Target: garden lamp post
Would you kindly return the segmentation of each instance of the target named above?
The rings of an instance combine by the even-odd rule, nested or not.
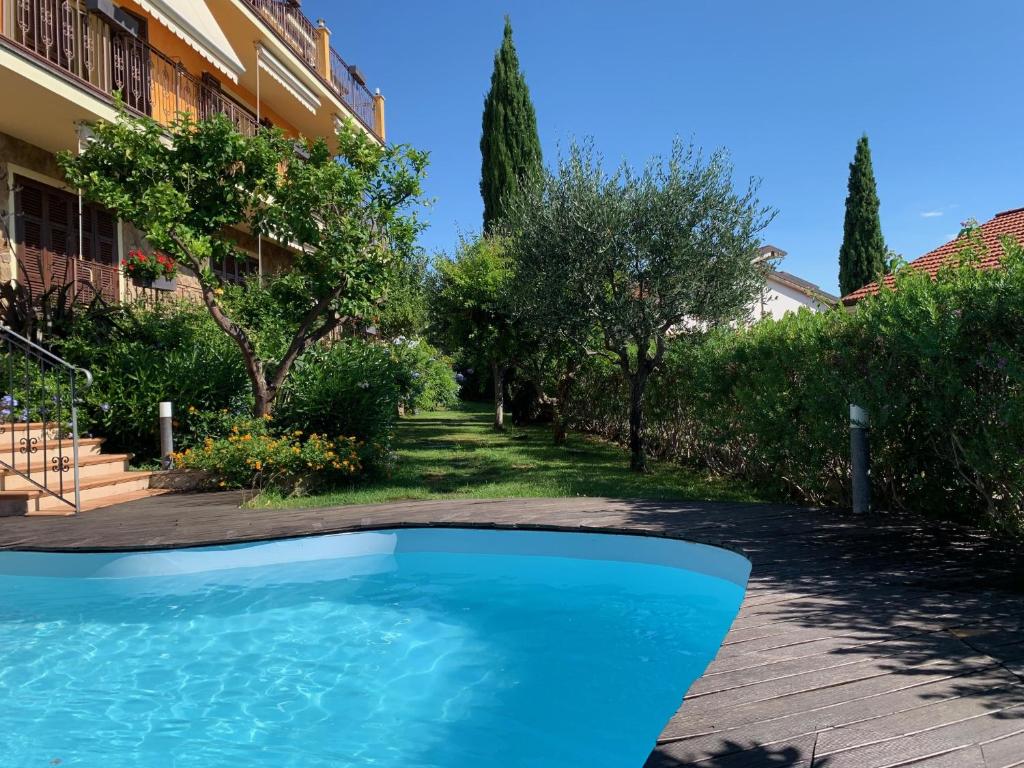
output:
[[[172,420],[173,410],[172,403],[167,401],[163,401],[159,403],[159,424],[161,464],[164,469],[172,469],[172,463],[171,455],[174,449],[173,444],[173,427]]]
[[[869,417],[867,411],[862,407],[850,404],[850,438],[852,481],[852,504],[853,512],[859,514],[869,512],[871,507],[870,461],[869,430]]]

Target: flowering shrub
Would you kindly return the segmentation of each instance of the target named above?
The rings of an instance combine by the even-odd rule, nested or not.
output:
[[[154,279],[173,279],[177,272],[177,265],[174,259],[158,251],[153,254],[148,254],[141,250],[136,249],[129,252],[126,258],[122,259],[122,268],[125,276],[132,278],[153,280]]]
[[[69,383],[65,374],[51,370],[44,371],[31,365],[26,369],[23,358],[15,353],[2,353],[0,357],[0,380],[7,385],[0,393],[0,424],[11,423],[45,423],[51,437],[69,435],[71,427],[71,397]],[[78,416],[80,435],[89,432],[91,421],[89,416],[80,410]]]
[[[458,403],[460,384],[453,370],[451,359],[423,340],[398,336],[391,341],[391,356],[394,363],[394,375],[399,388],[403,407],[410,410],[436,410],[454,407]]]
[[[30,414],[28,409],[21,405],[20,401],[13,394],[5,394],[0,399],[0,421],[7,422],[28,422],[30,419]]]
[[[212,482],[222,488],[272,488],[287,494],[301,494],[319,487],[334,487],[354,481],[364,473],[367,465],[372,464],[381,448],[351,436],[330,437],[318,434],[303,434],[299,429],[279,434],[272,430],[270,419],[235,418],[226,434],[219,437],[208,437],[199,445],[172,455],[175,466],[208,472]]]

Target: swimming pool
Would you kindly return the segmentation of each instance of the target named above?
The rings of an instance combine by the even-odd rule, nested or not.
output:
[[[685,692],[713,658],[741,603],[750,563],[734,552],[671,539],[590,533],[411,528],[318,536],[255,544],[137,553],[67,554],[0,552],[0,766],[209,767],[467,768],[471,766],[627,768],[642,765]]]

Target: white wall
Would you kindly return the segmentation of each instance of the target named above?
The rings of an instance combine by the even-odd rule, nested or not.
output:
[[[780,320],[787,312],[796,312],[803,306],[814,312],[826,311],[828,306],[790,287],[775,280],[769,276],[763,290],[761,298],[755,301],[751,309],[751,322],[755,322],[767,316]]]

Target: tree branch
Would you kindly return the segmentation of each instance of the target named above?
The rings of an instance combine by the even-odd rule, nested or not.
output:
[[[347,318],[337,315],[326,319],[320,327],[313,331],[314,323],[342,293],[348,285],[347,278],[319,300],[305,315],[288,349],[282,358],[269,385],[271,392],[276,393],[284,381],[292,365],[299,356],[313,344],[330,334],[334,330]]]

